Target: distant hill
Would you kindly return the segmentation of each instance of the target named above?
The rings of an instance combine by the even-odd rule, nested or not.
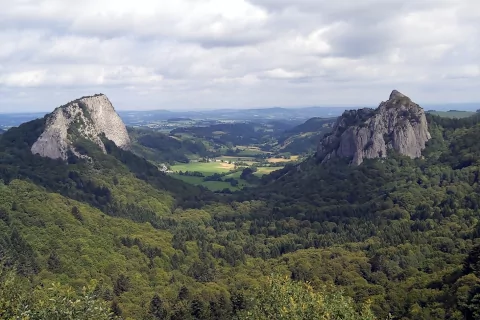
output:
[[[284,108],[277,107],[273,108],[251,109],[229,109],[180,111],[169,111],[165,110],[147,111],[124,111],[119,113],[126,124],[131,126],[136,125],[140,125],[157,121],[167,121],[171,119],[182,119],[183,122],[185,119],[202,120],[224,120],[247,121],[270,120],[274,121],[293,120],[304,121],[313,117],[322,117],[324,118],[340,116],[343,111],[351,108],[331,107],[316,107],[294,108]]]
[[[336,118],[324,118],[314,117],[299,125],[287,131],[279,137],[276,149],[280,150],[283,152],[289,152],[295,154],[305,154],[314,152],[321,138],[327,133],[331,131]]]
[[[198,127],[178,128],[171,131],[171,135],[180,136],[195,136],[193,137],[204,139],[213,144],[228,146],[232,147],[233,146],[259,144],[274,139],[287,130],[291,128],[291,124],[280,121],[272,121],[270,122],[229,123],[217,124],[204,127]]]
[[[430,110],[426,112],[433,115],[441,116],[439,117],[458,118],[463,118],[471,116],[477,113],[473,111],[452,110],[446,111],[442,111]]]
[[[205,145],[198,139],[190,138],[180,139],[152,130],[128,128],[129,134],[132,140],[132,151],[138,155],[152,161],[159,163],[171,163],[180,162],[185,163],[189,162],[189,156],[194,155],[198,157],[206,157],[209,153]]]

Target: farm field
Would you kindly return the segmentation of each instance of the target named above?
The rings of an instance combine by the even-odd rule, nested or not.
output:
[[[299,156],[297,155],[293,156],[291,156],[290,159],[278,158],[268,158],[267,161],[271,163],[287,162],[291,162],[296,161],[299,159]]]
[[[182,172],[189,171],[196,171],[201,172],[207,175],[210,175],[216,173],[224,173],[234,169],[236,165],[227,163],[217,162],[210,162],[206,163],[200,162],[191,162],[186,164],[178,164],[171,166],[171,170],[175,172],[184,171]]]
[[[260,177],[265,174],[268,174],[274,171],[279,170],[283,168],[283,166],[279,167],[258,167],[258,170],[253,174],[255,175],[259,177]]]
[[[240,178],[243,168],[235,172],[227,174],[229,171],[236,169],[235,163],[241,162],[251,167],[259,162],[254,157],[238,156],[222,156],[215,159],[218,161],[208,162],[198,162],[182,163],[176,164],[170,167],[173,172],[172,176],[185,182],[195,185],[201,185],[213,191],[221,191],[225,189],[236,191],[249,186],[254,182],[250,181],[250,183]],[[226,174],[222,178],[222,180],[232,178],[238,181],[238,186],[233,186],[227,181],[204,181],[204,177],[188,176],[178,174],[180,171],[185,172],[201,172],[205,177],[210,176],[216,173],[221,174]],[[253,174],[260,179],[264,175],[283,168],[280,164],[274,167],[257,167],[257,171]],[[291,156],[290,159],[276,158],[271,158],[265,159],[271,164],[294,161],[298,160],[298,156]]]

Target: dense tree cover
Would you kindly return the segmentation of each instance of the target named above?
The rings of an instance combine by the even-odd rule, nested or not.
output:
[[[27,279],[18,277],[15,273],[7,269],[3,268],[0,272],[0,318],[11,320],[17,319],[28,320],[112,320],[116,318],[112,312],[108,303],[98,298],[95,293],[96,283],[92,282],[88,285],[82,288],[81,292],[76,292],[73,288],[54,283],[47,287],[32,287],[32,285]]]
[[[14,180],[8,185],[0,185],[0,208],[3,213],[0,223],[0,233],[11,238],[21,238],[15,242],[26,243],[31,249],[28,257],[37,267],[28,273],[35,287],[40,286],[45,288],[58,281],[65,285],[71,285],[77,291],[88,285],[91,279],[97,279],[96,296],[106,301],[116,315],[136,319],[209,319],[230,319],[249,306],[250,289],[256,289],[271,272],[290,274],[289,266],[283,261],[267,261],[244,254],[240,241],[230,241],[236,235],[245,238],[233,228],[224,225],[217,234],[212,234],[216,223],[213,217],[230,212],[235,215],[235,209],[228,205],[207,207],[203,210],[176,210],[173,214],[162,217],[156,230],[150,223],[136,223],[128,219],[110,217],[87,204],[78,202],[54,193],[49,192],[26,181]],[[260,203],[237,204],[239,212],[260,206]],[[2,252],[13,252],[8,243],[3,242]],[[260,244],[259,250],[266,251],[273,243],[267,246]],[[333,254],[326,252],[326,256]]]
[[[158,170],[156,166],[130,152],[116,147],[114,143],[105,139],[105,144],[108,154],[104,154],[97,146],[87,140],[77,140],[75,144],[76,150],[96,160],[92,162],[71,156],[68,164],[60,160],[54,160],[31,154],[30,148],[42,132],[44,124],[44,119],[39,119],[12,129],[0,137],[0,179],[7,183],[15,178],[27,179],[48,189],[74,199],[86,202],[109,213],[117,210],[122,186],[118,184],[122,179],[136,177],[136,182],[130,187],[138,190],[124,190],[123,197],[132,198],[132,193],[143,197],[147,195],[155,198],[159,206],[165,207],[162,212],[173,210],[175,206],[190,207],[199,207],[205,203],[214,199],[214,195],[205,189],[193,186],[168,176]],[[131,202],[133,206],[138,207],[138,203]],[[171,201],[173,195],[176,201]]]
[[[274,319],[279,320],[283,319],[288,320],[319,319],[332,320],[336,319],[355,320],[373,320],[374,316],[368,306],[363,307],[359,313],[358,308],[350,299],[343,296],[337,291],[327,292],[324,288],[322,292],[315,291],[309,284],[296,282],[292,281],[288,276],[284,278],[277,276],[273,276],[265,283],[264,288],[254,292],[252,299],[253,306],[241,311],[239,315],[239,319],[264,320],[269,320]]]
[[[478,319],[480,221],[478,213],[480,198],[478,146],[474,138],[479,129],[478,120],[472,119],[446,121],[428,116],[432,137],[422,159],[414,160],[394,154],[387,159],[366,161],[359,167],[348,166],[348,160],[321,165],[313,158],[297,166],[292,165],[263,178],[260,187],[217,199],[205,191],[169,179],[148,162],[106,141],[108,155],[85,142],[78,142],[93,162],[70,159],[70,165],[33,156],[28,149],[43,124],[38,122],[8,132],[0,138],[0,207],[0,248],[3,263],[14,268],[20,277],[28,276],[34,286],[59,282],[79,290],[93,279],[99,281],[95,291],[99,298],[106,301],[116,315],[136,319],[226,319],[271,316],[274,311],[299,314],[298,318],[309,318],[303,309],[298,309],[297,301],[301,301],[320,317],[342,309],[356,319],[364,304],[370,305],[376,318],[415,319]],[[288,275],[291,280],[268,282],[270,274]],[[283,303],[288,296],[295,304]],[[318,304],[318,299],[330,302],[326,305]],[[275,309],[266,310],[267,305],[276,305]],[[307,287],[296,282],[309,282]]]
[[[198,157],[207,157],[211,155],[202,141],[198,139],[194,139],[190,138],[180,139],[158,132],[152,130],[136,129],[129,128],[129,133],[134,143],[132,149],[134,152],[148,159],[158,163],[166,163],[173,164],[176,162],[189,163],[189,156],[194,155]]]

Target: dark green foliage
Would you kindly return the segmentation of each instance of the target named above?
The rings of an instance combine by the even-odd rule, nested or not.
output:
[[[158,294],[155,294],[150,303],[149,310],[149,314],[156,320],[162,320],[167,319],[168,315],[166,309],[164,308],[164,304],[162,300],[159,296]]]
[[[3,239],[0,239],[0,263],[7,266],[16,268],[18,274],[25,276],[29,276],[38,273],[39,267],[36,254],[30,245],[15,228],[14,228],[10,235],[10,236],[4,234]]]
[[[256,168],[251,168],[250,167],[243,169],[243,170],[240,176],[241,179],[248,180],[253,174],[256,170]]]
[[[117,279],[114,285],[113,291],[116,296],[120,296],[123,293],[129,291],[131,286],[130,279],[126,276],[122,274],[120,274],[120,275]]]
[[[56,273],[60,271],[61,269],[61,262],[59,257],[55,251],[53,251],[48,258],[47,263],[47,269],[52,272]]]
[[[31,139],[12,137],[6,142],[1,138],[1,177],[7,184],[0,184],[0,243],[3,262],[41,283],[57,278],[80,287],[92,276],[103,280],[94,293],[106,301],[115,314],[137,319],[223,319],[248,318],[249,311],[268,318],[280,311],[271,305],[286,307],[285,317],[292,319],[289,311],[304,312],[296,307],[299,302],[317,303],[310,297],[328,297],[326,305],[312,311],[360,313],[360,307],[368,300],[377,318],[414,319],[478,319],[480,296],[480,225],[479,221],[480,197],[479,169],[480,147],[478,118],[446,119],[428,116],[431,137],[422,159],[412,159],[391,153],[387,159],[366,161],[356,168],[341,160],[320,164],[313,157],[299,165],[290,165],[261,179],[259,187],[230,195],[214,196],[206,191],[183,184],[158,171],[157,167],[105,140],[108,155],[84,141],[78,141],[78,147],[94,160],[90,162],[77,160],[71,164],[31,156],[23,149]],[[288,276],[274,286],[262,286],[265,278],[273,272],[279,272]],[[362,121],[362,116],[355,115],[351,121]],[[40,186],[12,179],[29,180]],[[252,176],[252,168],[241,174]],[[297,281],[310,283],[308,288]],[[285,296],[283,288],[292,293]]]
[[[349,110],[345,111],[342,115],[342,117],[344,120],[344,126],[342,127],[346,128],[352,126],[360,126],[374,114],[375,110],[370,108],[362,108],[364,109],[353,110]]]

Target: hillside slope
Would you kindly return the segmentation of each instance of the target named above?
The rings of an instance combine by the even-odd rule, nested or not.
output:
[[[27,276],[34,285],[58,281],[79,289],[92,279],[97,279],[96,297],[108,302],[116,314],[129,319],[248,319],[248,312],[277,312],[289,319],[312,319],[306,316],[290,316],[300,301],[308,303],[309,310],[329,310],[319,315],[327,318],[333,314],[342,319],[373,319],[360,316],[357,311],[368,301],[377,319],[477,319],[479,315],[480,274],[477,267],[480,260],[480,161],[480,118],[448,119],[426,115],[431,138],[419,158],[411,158],[392,149],[386,159],[365,159],[359,166],[351,166],[349,159],[336,158],[324,163],[314,156],[299,165],[292,165],[263,178],[261,187],[218,198],[205,190],[184,184],[161,173],[152,165],[102,136],[103,149],[89,139],[80,139],[74,147],[90,158],[71,156],[67,160],[53,159],[32,154],[31,146],[44,131],[45,121],[40,119],[9,130],[0,137],[0,249],[3,265],[14,267],[19,276]],[[329,297],[318,304],[307,301],[307,297]],[[281,283],[266,279],[273,274],[281,275]],[[308,286],[293,286],[290,281],[309,282]],[[344,299],[339,292],[355,300]]]
[[[323,136],[331,131],[336,119],[334,118],[312,118],[301,124],[281,134],[278,139],[278,144],[275,149],[277,149],[281,152],[289,152],[293,154],[310,154],[314,152]]]

